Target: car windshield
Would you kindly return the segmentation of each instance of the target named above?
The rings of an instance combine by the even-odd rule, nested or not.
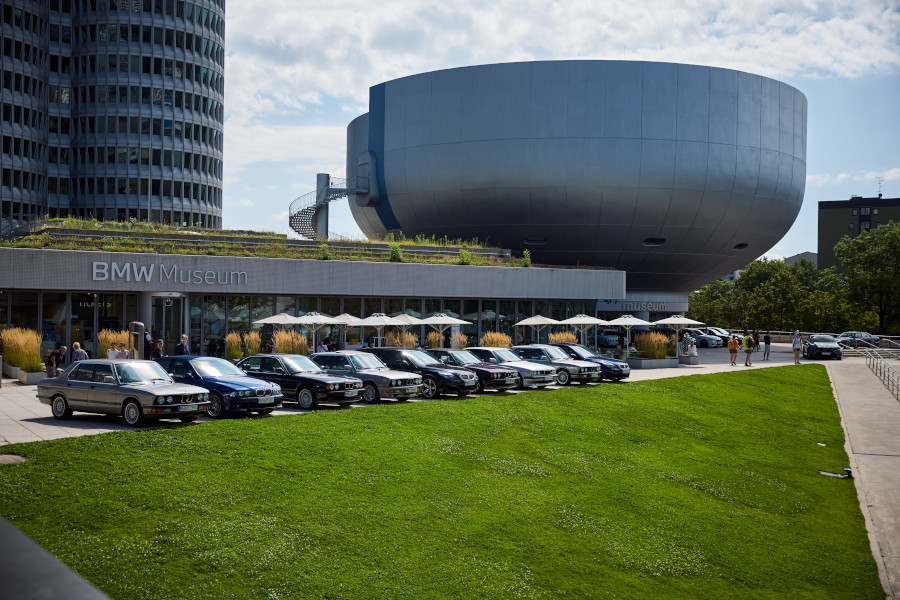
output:
[[[571,345],[566,347],[575,352],[579,357],[584,358],[588,358],[598,356],[588,349],[584,347],[575,345],[575,346]]]
[[[157,380],[171,382],[172,380],[165,371],[157,362],[141,362],[116,363],[115,368],[120,382],[124,384],[139,382],[149,382]]]
[[[282,359],[284,363],[290,371],[291,373],[308,372],[322,372],[321,367],[310,359],[305,356],[299,355],[294,355],[290,356],[283,356]]]
[[[228,361],[217,358],[207,358],[191,361],[192,365],[202,377],[214,377],[228,375],[237,375],[246,376],[244,372]]]
[[[442,363],[430,355],[423,352],[418,352],[412,351],[404,354],[404,356],[410,360],[414,365],[421,367],[425,366],[444,365]]]
[[[835,339],[831,336],[821,335],[813,335],[809,337],[809,342],[830,343],[834,343]]]
[[[509,350],[505,349],[498,349],[493,351],[493,353],[498,362],[502,363],[505,362],[521,361],[522,359]]]
[[[458,364],[464,365],[469,364],[476,364],[484,362],[480,359],[470,352],[466,351],[461,351],[452,353],[452,356]]]
[[[570,357],[560,348],[553,346],[545,348],[547,354],[550,358],[558,360],[569,359]]]
[[[381,369],[385,369],[387,368],[381,360],[377,356],[365,353],[367,354],[358,354],[350,355],[349,357],[354,366],[358,370]]]

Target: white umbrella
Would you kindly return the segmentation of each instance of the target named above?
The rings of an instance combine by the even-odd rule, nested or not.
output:
[[[398,325],[405,333],[409,327],[415,325],[419,325],[423,323],[423,320],[405,313],[400,313],[391,317],[400,321],[403,321],[404,325]]]
[[[514,324],[514,326],[527,326],[531,327],[539,334],[543,328],[549,325],[558,324],[560,321],[538,315],[537,316],[529,317]]]
[[[348,313],[344,313],[335,317],[334,316],[335,323],[340,329],[343,335],[345,344],[346,342],[346,335],[349,328],[358,326],[356,325],[361,319]]]
[[[626,343],[630,338],[630,332],[632,327],[637,326],[648,326],[653,324],[653,323],[637,318],[631,315],[622,315],[622,316],[607,322],[608,325],[621,326],[626,329]]]
[[[580,334],[582,338],[582,344],[585,331],[593,326],[609,324],[608,322],[602,319],[583,314],[579,314],[575,316],[558,322],[561,325],[570,325],[576,329]]]
[[[673,325],[676,329],[676,340],[680,339],[679,338],[680,329],[685,326],[694,325],[704,325],[705,323],[684,317],[683,315],[677,315],[653,322],[654,325]]]
[[[442,335],[442,340],[445,330],[454,325],[471,325],[472,323],[465,320],[450,316],[444,313],[437,313],[432,316],[422,320],[422,324],[428,325],[437,330]]]
[[[309,312],[304,315],[294,319],[293,323],[307,328],[312,332],[313,342],[313,347],[316,348],[316,335],[319,329],[325,325],[336,325],[341,324],[334,319],[334,318],[324,314],[316,312]]]
[[[383,337],[383,328],[389,326],[395,326],[399,327],[407,325],[404,321],[387,315],[383,313],[374,313],[374,314],[355,323],[356,326],[367,327],[377,327],[379,339]]]
[[[255,321],[254,325],[272,324],[275,325],[291,325],[296,323],[296,317],[293,316],[286,313],[281,313]]]

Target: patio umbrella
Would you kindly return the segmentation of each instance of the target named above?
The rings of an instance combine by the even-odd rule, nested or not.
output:
[[[400,321],[403,321],[404,325],[398,325],[405,333],[409,327],[415,325],[419,325],[423,323],[423,320],[405,313],[400,313],[391,317]]]
[[[428,325],[437,330],[441,334],[442,340],[445,330],[454,325],[469,325],[473,324],[469,321],[450,316],[444,313],[437,313],[432,316],[422,320],[423,324]]]
[[[356,326],[367,327],[375,327],[378,331],[378,337],[383,339],[383,329],[388,326],[395,326],[400,327],[408,324],[405,321],[389,316],[383,313],[374,313],[374,314],[355,323]]]
[[[602,319],[583,314],[579,314],[575,316],[558,322],[561,325],[570,325],[579,331],[583,343],[584,334],[586,330],[594,326],[608,324],[608,322]]]
[[[356,327],[358,323],[361,319],[348,313],[344,313],[335,317],[334,318],[335,322],[334,324],[338,326],[341,331],[344,343],[346,343],[346,335],[348,330],[352,327]]]
[[[307,328],[312,332],[313,342],[313,347],[316,348],[316,335],[319,329],[325,325],[338,325],[339,323],[334,318],[324,314],[316,312],[309,312],[304,315],[294,319],[293,323]]]
[[[680,339],[679,338],[680,329],[685,326],[693,325],[695,326],[700,325],[704,325],[705,323],[684,317],[683,315],[677,315],[656,321],[652,324],[657,325],[671,325],[676,327],[676,340]]]
[[[559,321],[539,315],[535,316],[529,317],[514,324],[514,326],[525,326],[532,327],[539,335],[541,330],[548,325],[558,324]]]
[[[286,313],[278,313],[278,314],[255,321],[253,326],[266,324],[279,325],[292,325],[296,323],[296,317],[293,316]]]
[[[607,325],[620,326],[626,328],[626,343],[630,338],[630,332],[632,327],[637,326],[647,326],[652,325],[652,323],[635,317],[631,315],[622,315],[622,316],[607,322]]]

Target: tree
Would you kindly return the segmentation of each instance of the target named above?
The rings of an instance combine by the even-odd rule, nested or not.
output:
[[[878,333],[894,331],[900,317],[900,224],[891,221],[882,227],[869,231],[864,231],[854,238],[845,236],[834,247],[835,256],[842,262],[848,286],[850,302],[862,309],[871,308],[878,316]]]

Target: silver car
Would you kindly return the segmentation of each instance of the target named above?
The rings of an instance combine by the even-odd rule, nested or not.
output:
[[[357,351],[337,351],[335,352],[323,352],[314,354],[309,357],[324,370],[330,373],[358,378],[363,381],[362,399],[367,402],[374,402],[381,398],[393,398],[399,400],[404,400],[421,394],[423,381],[420,375],[413,373],[389,369],[378,357],[370,353]]]
[[[510,349],[522,359],[546,365],[555,369],[558,383],[562,385],[568,385],[574,381],[582,384],[599,381],[601,377],[601,367],[594,363],[572,358],[561,349],[555,346],[539,344],[515,346]]]
[[[553,369],[541,364],[523,360],[507,348],[495,347],[472,347],[467,350],[487,363],[494,364],[501,364],[517,371],[519,376],[519,387],[542,387],[556,383],[556,375]]]
[[[209,403],[207,390],[198,386],[176,383],[172,379],[158,363],[152,361],[116,359],[79,360],[56,378],[42,379],[37,386],[37,398],[43,403],[51,406],[53,415],[56,419],[67,419],[76,411],[122,415],[129,426],[139,425],[146,419],[177,418],[184,422],[191,422],[204,413]]]

